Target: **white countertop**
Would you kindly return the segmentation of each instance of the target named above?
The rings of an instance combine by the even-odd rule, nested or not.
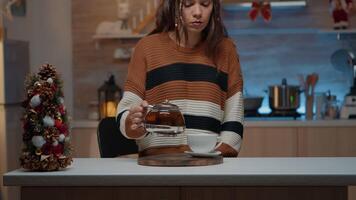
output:
[[[225,158],[223,164],[207,166],[191,167],[158,167],[142,166],[138,165],[136,159],[124,158],[114,158],[110,159],[94,158],[75,158],[72,166],[65,170],[52,172],[27,172],[21,169],[6,173],[3,177],[5,186],[277,186],[296,185],[300,186],[307,185],[328,185],[337,186],[356,185],[356,157],[310,157],[306,158],[300,157],[292,158]]]
[[[328,120],[310,120],[298,119],[294,120],[293,118],[279,118],[275,117],[271,118],[263,117],[262,118],[254,117],[250,118],[245,118],[244,127],[252,127],[256,128],[261,127],[356,127],[356,119],[352,119],[348,120],[344,119]],[[71,123],[73,128],[97,128],[99,122],[90,120],[76,120]]]

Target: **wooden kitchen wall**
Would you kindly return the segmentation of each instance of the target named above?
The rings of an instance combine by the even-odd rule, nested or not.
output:
[[[126,77],[128,60],[124,61],[115,60],[113,56],[115,49],[128,43],[134,43],[137,41],[120,41],[116,39],[100,40],[98,44],[100,45],[100,49],[95,48],[95,42],[93,39],[98,24],[104,21],[108,21],[113,22],[117,21],[117,0],[72,0],[72,21],[73,55],[73,70],[74,100],[74,119],[87,119],[88,111],[88,104],[92,101],[97,101],[97,90],[104,82],[106,80],[109,73],[113,73],[116,77],[117,84],[122,88],[124,81]],[[138,16],[140,8],[146,10],[146,1],[136,0],[129,0],[131,10],[130,15]],[[130,20],[129,25],[130,27],[131,22]]]

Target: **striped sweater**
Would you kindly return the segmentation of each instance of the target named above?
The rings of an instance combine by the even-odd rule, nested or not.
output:
[[[179,106],[184,116],[186,125],[185,133],[202,133],[219,134],[222,142],[233,148],[238,152],[242,141],[243,131],[243,98],[242,93],[243,81],[239,61],[234,43],[229,39],[224,39],[218,46],[219,50],[218,59],[214,62],[204,54],[205,42],[195,48],[190,48],[180,47],[169,37],[167,33],[160,33],[147,36],[140,40],[137,44],[130,62],[123,97],[118,106],[117,120],[121,132],[125,137],[136,140],[140,151],[151,148],[169,146],[178,146],[187,144],[187,139],[185,134],[181,134],[176,137],[163,137],[153,134],[147,134],[139,138],[129,138],[125,129],[125,121],[131,106],[140,104],[144,99],[150,104],[155,104],[160,103],[167,99],[172,103]]]

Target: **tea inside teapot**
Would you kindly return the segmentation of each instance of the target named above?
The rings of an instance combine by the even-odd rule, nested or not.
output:
[[[147,107],[147,111],[144,119],[144,123],[146,131],[153,133],[157,133],[163,136],[174,136],[178,134],[183,133],[185,129],[185,123],[184,118],[177,105],[170,103],[166,100],[165,102]]]

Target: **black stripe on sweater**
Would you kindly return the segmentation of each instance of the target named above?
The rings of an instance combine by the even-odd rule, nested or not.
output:
[[[217,133],[219,133],[221,128],[221,122],[218,120],[214,118],[208,117],[200,116],[184,115],[185,122],[186,124],[186,128],[191,129],[198,129],[211,131]]]
[[[227,84],[228,76],[226,73],[217,71],[216,68],[208,65],[199,64],[183,63],[176,63],[164,66],[163,66],[153,70],[147,73],[146,86],[146,90],[149,90],[157,86],[170,81],[180,80],[189,81],[204,81],[213,83],[219,86],[221,90],[227,92]]]
[[[243,138],[243,132],[244,128],[242,124],[239,122],[236,121],[232,122],[226,122],[223,124],[222,125],[222,130],[220,131],[230,131],[234,132],[238,134]]]

